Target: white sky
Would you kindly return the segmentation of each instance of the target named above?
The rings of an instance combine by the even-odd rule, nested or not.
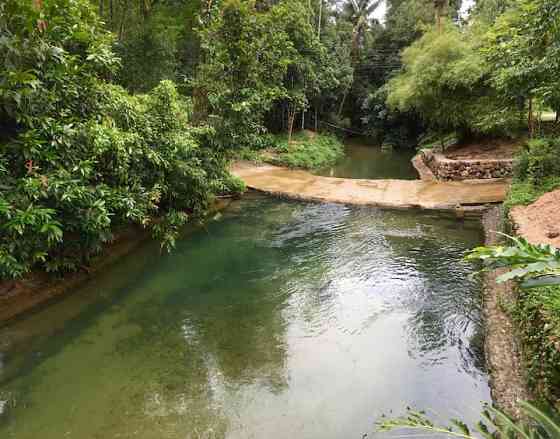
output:
[[[383,22],[386,12],[387,7],[385,1],[373,12],[373,17],[378,19]],[[471,6],[473,6],[475,0],[462,0],[461,15],[464,16],[468,11]]]

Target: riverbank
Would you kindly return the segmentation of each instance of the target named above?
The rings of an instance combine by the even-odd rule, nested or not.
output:
[[[528,384],[534,391],[536,399],[545,400],[560,410],[560,286],[555,285],[525,289],[518,289],[512,313],[516,320],[516,325],[520,340],[523,345],[523,360]],[[558,228],[560,221],[560,188],[539,196],[532,204],[514,206],[508,211],[512,230],[517,234],[533,244],[542,244],[560,248],[560,234]]]
[[[286,134],[280,134],[263,136],[262,143],[266,146],[261,149],[255,149],[243,148],[236,152],[235,156],[237,160],[245,160],[257,163],[266,163],[277,166],[311,170],[319,170],[335,164],[344,157],[344,145],[337,137],[328,133],[321,133],[308,130],[294,132],[290,142]]]
[[[0,327],[5,326],[15,319],[37,310],[63,298],[74,290],[79,288],[116,262],[131,253],[146,241],[152,239],[148,230],[138,226],[131,226],[116,233],[112,242],[104,246],[100,254],[93,258],[89,266],[79,271],[66,273],[62,276],[58,277],[43,271],[36,271],[21,279],[0,281]],[[229,203],[229,199],[218,199],[208,214],[210,215],[226,207]]]
[[[102,250],[101,254],[95,257],[88,268],[77,272],[66,273],[63,277],[57,277],[45,272],[34,272],[20,280],[14,281],[10,280],[0,282],[0,327],[5,325],[14,319],[27,313],[40,308],[62,298],[73,290],[78,288],[115,262],[130,253],[146,240],[150,239],[150,235],[146,230],[139,227],[132,227],[117,235],[116,239]]]
[[[516,297],[513,282],[501,283],[496,282],[497,277],[504,273],[507,269],[500,269],[485,273],[483,289],[483,313],[485,324],[485,346],[486,362],[490,380],[490,386],[492,398],[497,407],[503,410],[515,418],[519,418],[521,414],[518,401],[523,400],[527,401],[531,399],[526,382],[518,333],[511,314],[508,310],[508,305],[515,303]],[[497,245],[501,241],[499,234],[502,230],[504,221],[501,207],[495,207],[484,214],[482,221],[485,234],[485,245]]]

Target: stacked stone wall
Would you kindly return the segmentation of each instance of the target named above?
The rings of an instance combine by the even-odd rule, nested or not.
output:
[[[455,180],[478,179],[505,178],[512,176],[514,161],[513,159],[481,159],[477,160],[465,159],[449,159],[440,153],[429,150],[423,150],[419,153],[424,162],[432,172],[437,179],[446,181]]]

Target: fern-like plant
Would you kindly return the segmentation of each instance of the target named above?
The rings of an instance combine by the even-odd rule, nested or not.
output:
[[[422,412],[409,410],[406,416],[398,418],[384,419],[377,423],[379,431],[387,431],[399,429],[420,430],[449,437],[468,439],[560,439],[560,417],[558,413],[551,410],[544,410],[528,402],[522,401],[519,404],[527,421],[516,421],[512,419],[503,412],[497,409],[488,406],[482,413],[482,420],[473,428],[468,427],[464,422],[456,419],[452,420],[450,426],[437,426]]]

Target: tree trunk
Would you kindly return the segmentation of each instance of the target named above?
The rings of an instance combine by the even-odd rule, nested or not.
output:
[[[124,25],[128,8],[128,0],[125,0],[122,13],[121,20],[119,28],[118,37],[119,41],[122,41],[124,34]]]
[[[359,37],[360,29],[356,27],[353,30],[352,36],[352,40],[351,57],[353,68],[357,65],[358,61],[359,47]]]
[[[302,112],[302,118],[301,129],[304,130],[305,128],[305,108]]]
[[[287,120],[288,126],[288,146],[291,142],[292,135],[294,120],[295,118],[296,108],[295,104],[288,104],[288,122]]]
[[[534,132],[534,127],[533,106],[533,99],[531,96],[529,99],[528,120],[528,124],[529,138],[533,138]]]
[[[141,0],[141,11],[144,22],[145,21],[148,19],[150,12],[151,6],[148,0]]]
[[[193,96],[193,124],[197,125],[204,121],[206,121],[208,117],[208,98],[207,93],[204,89],[199,87],[195,87],[192,94]]]
[[[435,11],[435,16],[438,33],[442,34],[443,27],[442,16],[444,15],[444,11],[446,8],[448,1],[449,0],[436,0],[434,1]]]
[[[319,6],[318,25],[318,39],[320,39],[321,33],[322,16],[322,12],[323,0],[318,0],[320,1]]]
[[[340,106],[338,112],[337,116],[339,119],[342,113],[347,95],[350,89],[351,85],[349,85],[345,90]]]
[[[316,104],[315,109],[315,121],[314,119],[315,132],[318,132],[318,108]]]

